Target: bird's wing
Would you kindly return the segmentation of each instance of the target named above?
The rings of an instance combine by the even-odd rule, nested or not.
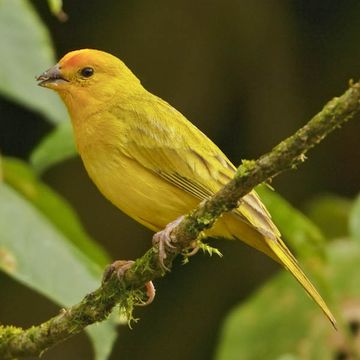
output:
[[[127,136],[122,151],[129,157],[134,159],[143,166],[157,174],[164,179],[201,200],[205,199],[212,195],[234,177],[236,169],[223,153],[211,140],[192,124],[179,112],[161,99],[149,94],[149,98],[145,98],[140,101],[145,105],[139,109],[129,107],[116,109],[119,113],[118,117],[132,120],[126,124],[126,131],[132,136]],[[276,227],[271,220],[270,215],[254,190],[242,199],[239,207],[234,214],[257,229],[266,236],[275,239],[280,235]]]

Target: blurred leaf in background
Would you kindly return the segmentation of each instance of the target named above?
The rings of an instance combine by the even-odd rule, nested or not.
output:
[[[349,236],[349,228],[348,224],[350,211],[353,205],[351,200],[340,196],[329,194],[325,194],[323,195],[318,195],[305,203],[305,207],[304,205],[305,212],[309,217],[322,231],[328,239],[343,237]]]
[[[55,56],[51,40],[48,31],[41,21],[36,12],[29,1],[25,0],[0,0],[0,41],[1,45],[0,68],[0,93],[5,96],[23,105],[44,115],[46,119],[54,123],[59,123],[69,119],[64,106],[55,94],[50,92],[46,93],[38,87],[34,86],[34,79],[39,73],[52,66],[55,62]]]
[[[326,261],[316,267],[317,277],[322,277],[322,283],[318,284],[339,320],[340,329],[337,333],[329,325],[327,321],[310,300],[302,294],[301,288],[295,284],[288,273],[281,273],[255,293],[251,298],[231,311],[224,323],[217,351],[216,360],[228,360],[243,359],[252,360],[265,359],[269,360],[290,359],[306,359],[310,360],[325,359],[343,359],[358,358],[360,347],[360,340],[357,333],[360,326],[360,289],[359,285],[360,275],[360,247],[354,230],[354,223],[360,219],[360,208],[358,198],[348,215],[348,231],[355,238],[335,239],[326,245]],[[331,208],[344,205],[343,201],[334,196],[326,196],[326,206],[316,206],[317,212],[312,214],[319,218],[327,214]],[[342,215],[336,218],[341,228],[344,220]],[[355,333],[350,331],[351,327],[355,328]]]
[[[33,151],[30,157],[30,162],[37,173],[41,174],[51,167],[65,160],[77,155],[73,136],[73,132],[69,121],[59,125],[48,135],[47,135]]]
[[[3,158],[2,163],[3,169],[2,169],[4,181],[20,194],[34,206],[56,226],[57,230],[62,233],[77,247],[102,269],[110,262],[110,258],[102,247],[88,236],[80,223],[76,213],[64,199],[48,186],[39,180],[29,165],[22,161],[14,158]]]
[[[101,247],[87,236],[73,211],[60,196],[38,180],[27,165],[17,160],[9,159],[2,159],[4,183],[0,185],[0,243],[0,268],[10,276],[62,306],[69,306],[79,301],[85,294],[98,287],[104,265],[109,262],[109,258]],[[110,352],[115,338],[115,323],[104,322],[88,329],[93,341],[98,360],[106,359]]]
[[[61,0],[48,0],[48,1],[49,6],[51,13],[57,17],[59,21],[66,21],[68,18],[66,13],[64,12],[63,7],[63,1]]]
[[[353,207],[350,216],[350,227],[349,225],[350,234],[356,241],[360,242],[360,195],[358,195],[353,205]]]
[[[28,164],[16,159],[3,158],[1,164],[2,183],[0,183],[0,268],[13,278],[32,289],[42,294],[60,306],[69,306],[79,301],[85,294],[99,286],[104,266],[111,260],[103,248],[87,235],[80,223],[76,213],[64,199],[40,180]],[[55,60],[53,47],[47,30],[28,0],[0,0],[0,39],[2,50],[0,61],[0,93],[16,102],[40,113],[50,122],[68,124],[68,117],[64,107],[56,95],[50,92],[45,92],[34,83],[35,75],[54,64]],[[88,332],[93,342],[97,360],[104,360],[108,358],[116,337],[115,322],[111,320],[90,327]],[[73,137],[60,129],[61,147],[58,153],[63,155],[69,151],[64,144],[64,139],[70,139],[70,145]],[[53,153],[47,149],[45,153],[38,155],[42,160],[41,164],[52,162]],[[62,5],[58,2],[58,8],[53,10],[60,11]]]

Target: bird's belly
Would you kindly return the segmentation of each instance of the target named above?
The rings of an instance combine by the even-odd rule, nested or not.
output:
[[[90,153],[82,154],[83,161],[89,175],[104,196],[125,213],[152,230],[157,231],[165,227],[165,225],[194,208],[200,201],[191,195],[171,184],[152,171],[145,168],[136,161],[122,154],[117,153],[112,156],[108,152],[102,156],[101,152],[91,155]]]
[[[83,162],[90,177],[104,196],[125,213],[153,231],[158,231],[164,228],[167,224],[196,207],[200,200],[162,178],[154,172],[143,167],[136,161],[119,152],[103,151],[98,148],[95,152],[88,151],[80,152]],[[259,237],[259,233],[250,226],[240,221],[229,214],[225,214],[213,227],[204,233],[208,236],[230,238],[237,237],[264,252],[263,242]]]

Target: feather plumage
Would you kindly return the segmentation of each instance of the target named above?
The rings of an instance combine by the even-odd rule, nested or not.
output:
[[[217,146],[179,112],[167,103],[144,89],[137,78],[120,60],[109,54],[95,50],[84,49],[67,54],[51,73],[57,73],[56,82],[46,82],[46,86],[57,90],[68,108],[72,120],[77,146],[89,175],[101,191],[113,204],[138,221],[156,232],[167,224],[189,211],[201,201],[212,195],[234,176],[236,169]],[[335,320],[322,298],[302,271],[294,257],[281,239],[279,231],[272,221],[270,215],[256,193],[252,191],[242,199],[238,208],[232,212],[224,215],[207,234],[211,236],[240,239],[271,257],[288,269],[320,307],[334,325]],[[94,75],[89,79],[81,78],[81,68],[91,66]],[[64,77],[64,83],[57,80]]]

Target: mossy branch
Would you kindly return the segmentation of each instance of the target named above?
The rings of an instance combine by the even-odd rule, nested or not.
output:
[[[333,99],[314,117],[302,128],[293,135],[279,144],[270,152],[253,161],[243,161],[237,172],[235,177],[216,194],[201,204],[189,214],[175,227],[172,233],[174,249],[166,254],[165,265],[170,268],[175,257],[190,245],[205,230],[211,227],[220,215],[237,207],[240,199],[259,184],[272,178],[285,170],[294,169],[305,160],[305,154],[335,129],[360,112],[360,83],[350,84],[349,88],[342,96]],[[86,326],[106,319],[114,307],[120,303],[125,304],[129,291],[142,289],[147,282],[163,276],[164,272],[158,260],[158,251],[157,247],[152,247],[127,271],[121,281],[116,276],[112,276],[96,290],[88,295],[79,303],[66,309],[61,310],[59,314],[42,324],[24,330],[10,326],[0,327],[0,358],[5,360],[33,355],[39,355],[52,346],[83,330]]]

